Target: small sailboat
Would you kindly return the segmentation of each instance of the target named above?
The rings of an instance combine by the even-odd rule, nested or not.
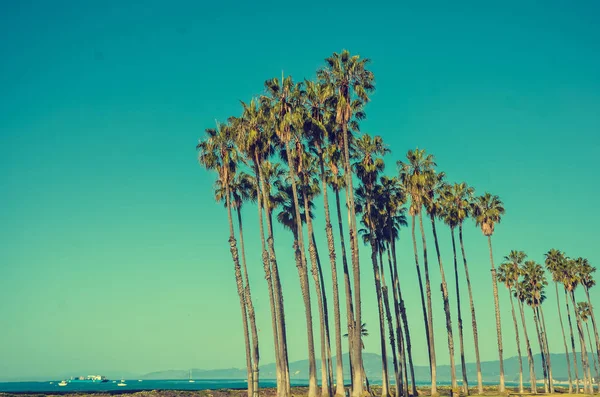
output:
[[[127,386],[127,384],[126,384],[124,379],[120,379],[122,380],[117,384],[117,386],[122,387]]]
[[[189,383],[194,383],[195,381],[196,380],[192,379],[192,371],[190,368],[189,375]]]
[[[67,386],[67,382],[64,380],[62,380],[62,381],[58,383],[58,386],[64,387],[62,386]]]

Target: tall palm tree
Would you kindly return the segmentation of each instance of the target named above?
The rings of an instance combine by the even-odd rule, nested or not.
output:
[[[585,324],[589,343],[590,351],[593,352],[592,340],[589,328],[588,321],[592,315],[592,311],[591,307],[588,302],[577,302],[577,309],[580,317]],[[595,356],[596,355],[592,354],[593,361],[595,373],[596,380],[600,391],[600,377],[598,367],[598,361]],[[591,378],[590,368],[588,366],[588,378],[592,379]]]
[[[336,123],[340,126],[343,144],[343,160],[347,199],[349,233],[351,246],[354,286],[354,296],[355,324],[361,324],[361,296],[357,230],[354,196],[354,189],[351,170],[350,155],[351,134],[349,134],[349,124],[353,117],[363,118],[365,113],[354,111],[359,108],[357,104],[366,104],[369,100],[369,93],[374,90],[374,74],[366,68],[370,60],[356,55],[351,55],[346,49],[339,53],[334,53],[325,60],[327,67],[318,71],[318,78],[333,85],[334,91]],[[362,396],[362,375],[359,370],[362,363],[362,351],[359,346],[360,336],[360,331],[357,326],[353,326],[354,342],[352,354],[355,365],[353,376],[353,395],[357,397]]]
[[[326,171],[327,139],[330,135],[328,131],[333,129],[333,118],[330,104],[333,93],[333,87],[329,84],[322,82],[314,82],[306,80],[306,99],[308,110],[308,121],[305,125],[306,134],[309,138],[309,146],[318,159],[319,173],[323,195],[323,199],[325,218],[325,229],[327,240],[332,277],[334,314],[334,326],[336,350],[336,389],[335,394],[339,396],[344,395],[343,363],[342,358],[340,305],[339,301],[338,278],[334,237],[329,205],[327,182],[328,175]]]
[[[266,81],[265,86],[267,93],[265,101],[270,104],[269,122],[273,125],[276,135],[286,152],[296,214],[296,218],[300,219],[300,209],[297,188],[297,173],[299,156],[293,161],[290,143],[297,141],[295,134],[299,134],[303,119],[301,101],[302,88],[300,84],[295,84],[290,76],[285,78],[282,76],[281,82],[276,78]],[[298,270],[305,309],[307,328],[309,371],[309,385],[308,396],[313,397],[317,396],[317,387],[316,366],[310,297],[307,263],[301,222],[297,222],[298,238],[294,251],[296,256],[301,259],[301,265]]]
[[[596,352],[596,356],[598,361],[600,362],[600,340],[599,335],[598,326],[596,322],[592,303],[591,302],[589,291],[596,283],[593,278],[593,274],[596,270],[596,268],[591,266],[588,260],[582,257],[581,262],[581,266],[578,268],[579,272],[579,277],[587,299],[589,307],[589,318],[591,318],[595,338]],[[592,354],[593,354],[593,349],[591,350]]]
[[[432,154],[426,155],[424,150],[419,150],[418,147],[415,151],[409,150],[406,156],[407,162],[398,161],[399,175],[405,190],[411,198],[411,204],[409,209],[409,213],[412,218],[412,224],[411,228],[413,243],[413,248],[421,296],[422,309],[427,337],[431,379],[431,394],[437,394],[437,384],[435,350],[433,336],[433,331],[431,303],[431,291],[429,279],[425,237],[422,225],[422,218],[421,211],[426,190],[432,178],[435,165]],[[418,257],[417,246],[415,234],[415,230],[416,216],[419,216],[423,243],[424,257],[425,276],[427,295],[427,303],[426,303]]]
[[[403,191],[400,183],[399,178],[382,176],[380,180],[381,188],[381,198],[382,210],[381,214],[384,218],[384,227],[383,240],[385,241],[390,271],[392,279],[394,305],[396,320],[396,329],[400,359],[402,364],[405,379],[404,382],[404,394],[408,396],[408,371],[410,371],[412,390],[413,394],[416,395],[416,388],[412,355],[412,348],[410,334],[406,312],[398,275],[398,270],[396,252],[396,240],[399,236],[399,228],[407,225],[405,213],[406,209],[404,205],[406,201],[406,196]],[[408,369],[407,368],[405,351],[407,353],[408,359]],[[404,327],[404,334],[402,331],[402,324]],[[404,344],[404,338],[406,338],[406,343]]]
[[[579,337],[583,376],[584,392],[589,392],[591,395],[592,385],[591,379],[589,379],[587,375],[588,369],[588,358],[583,329],[580,316],[577,311],[577,307],[575,299],[575,290],[581,283],[581,274],[580,269],[584,258],[580,258],[576,259],[568,259],[565,268],[565,273],[563,281],[567,287],[575,315]]]
[[[496,275],[496,270],[494,265],[492,247],[491,237],[494,231],[495,225],[500,222],[502,216],[505,212],[503,204],[499,197],[486,192],[483,196],[477,197],[473,204],[473,213],[476,224],[476,226],[480,226],[483,233],[488,239],[488,244],[490,256],[492,280],[495,309],[499,361],[500,377],[499,391],[503,393],[505,389],[502,337],[501,326],[501,322]]]
[[[515,290],[513,295],[517,300],[519,307],[521,322],[526,343],[529,367],[531,394],[537,394],[537,382],[535,373],[535,369],[532,351],[525,318],[524,309],[524,302],[526,302],[528,295],[528,291],[525,284],[519,281],[517,277],[517,282],[514,286]],[[519,275],[523,274],[522,268],[519,266]]]
[[[263,219],[263,211],[269,198],[267,193],[262,164],[268,159],[273,150],[273,129],[267,122],[269,111],[268,103],[260,103],[254,99],[247,104],[242,102],[243,109],[241,118],[237,120],[232,120],[232,124],[237,127],[235,139],[237,146],[245,155],[251,165],[256,180],[257,202],[263,267],[268,288],[272,327],[275,349],[275,355],[277,386],[278,394],[287,397],[292,393],[289,381],[289,368],[287,360],[287,342],[285,326],[285,316],[276,256],[274,245],[274,237],[271,222],[267,222],[267,239],[265,235]]]
[[[542,266],[531,260],[527,260],[523,265],[521,270],[523,275],[522,290],[525,295],[525,301],[532,309],[535,324],[539,342],[543,368],[545,391],[552,393],[552,377],[548,360],[548,353],[544,339],[544,329],[540,324],[539,307],[545,299],[544,288],[547,283]]]
[[[356,212],[363,213],[363,223],[366,227],[365,243],[370,243],[376,293],[378,303],[382,365],[382,397],[389,397],[389,383],[387,367],[387,353],[385,335],[385,322],[383,302],[380,269],[378,260],[379,244],[376,233],[378,220],[376,187],[378,174],[384,171],[384,163],[381,157],[389,152],[381,137],[377,136],[372,137],[364,133],[360,138],[355,141],[355,161],[353,165],[357,175],[362,184],[357,190]]]
[[[483,394],[483,387],[481,365],[479,350],[478,331],[475,309],[467,261],[464,245],[462,230],[463,223],[466,218],[472,215],[472,204],[474,192],[473,188],[468,186],[465,182],[453,185],[451,198],[454,204],[453,206],[458,227],[458,233],[463,261],[468,292],[471,315],[471,320],[473,335],[477,374],[478,394]],[[458,277],[455,269],[455,277]]]
[[[246,297],[244,291],[244,284],[239,259],[239,253],[235,237],[232,214],[231,194],[230,187],[237,169],[238,153],[233,141],[233,130],[230,125],[225,125],[220,129],[218,124],[217,129],[207,129],[205,139],[200,141],[197,146],[199,162],[205,169],[216,171],[218,175],[218,185],[223,186],[229,227],[229,245],[233,263],[235,278],[242,316],[248,378],[248,397],[252,396],[254,392],[252,357],[248,324]]]
[[[434,241],[441,278],[441,286],[444,310],[445,314],[449,354],[450,360],[451,382],[453,393],[458,393],[455,362],[454,357],[454,344],[453,331],[447,284],[440,251],[439,246],[435,218],[441,216],[443,211],[443,201],[440,194],[446,189],[446,183],[444,182],[445,172],[437,173],[433,171],[430,182],[426,187],[426,193],[424,198],[424,202],[427,213],[430,217],[434,239]]]
[[[558,290],[558,283],[561,279],[564,265],[566,259],[563,253],[555,249],[552,249],[545,254],[545,263],[547,270],[551,273],[555,288],[557,303],[557,310],[559,318],[565,351],[568,372],[569,386],[569,393],[572,393],[573,387],[570,358],[568,348],[562,317],[560,306],[560,300]]]
[[[464,350],[464,345],[463,328],[460,295],[460,287],[458,273],[458,268],[455,235],[455,228],[459,223],[460,199],[457,194],[462,185],[455,184],[453,185],[446,185],[441,192],[439,205],[440,209],[440,216],[443,220],[450,228],[452,241],[455,283],[456,293],[458,320],[459,342],[461,363],[462,381],[462,390],[465,395],[469,394],[465,355]]]
[[[252,358],[247,354],[247,366],[253,369],[249,372],[248,381],[251,385],[248,389],[249,396],[258,397],[259,357],[259,350],[258,333],[256,324],[255,311],[252,299],[246,260],[243,229],[242,214],[241,210],[244,202],[249,201],[256,201],[255,180],[248,174],[244,172],[238,172],[231,181],[229,189],[231,196],[231,206],[236,209],[238,224],[238,229],[240,241],[240,248],[242,261],[243,289],[245,303],[252,336]],[[225,186],[221,185],[221,181],[217,180],[215,192],[215,197],[217,201],[225,201],[225,196],[227,192]]]
[[[520,266],[527,255],[522,251],[513,251],[503,258],[506,262],[499,266],[497,274],[497,281],[504,284],[509,293],[509,298],[511,305],[511,309],[516,338],[517,350],[519,362],[519,392],[523,394],[523,369],[521,349],[518,325],[513,302],[513,290],[518,282],[521,273],[520,270]]]
[[[360,328],[361,332],[360,346],[361,350],[365,350],[364,338],[369,336],[369,332],[367,328],[367,324],[366,323],[362,323]],[[370,384],[363,365],[360,370],[362,374],[362,378],[361,383],[365,383],[366,387],[366,391],[370,394],[371,394]],[[348,336],[349,334],[342,335],[346,338],[350,339]]]

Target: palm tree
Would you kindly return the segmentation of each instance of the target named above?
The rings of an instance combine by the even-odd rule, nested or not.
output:
[[[389,397],[389,384],[387,366],[387,353],[385,335],[385,322],[379,262],[378,264],[379,242],[376,234],[378,221],[376,185],[378,174],[384,170],[384,163],[380,157],[389,152],[381,137],[377,136],[373,137],[365,134],[355,141],[355,156],[356,160],[353,165],[357,175],[362,184],[357,190],[356,212],[363,213],[362,221],[366,228],[365,243],[370,243],[371,249],[371,255],[379,313],[380,336],[382,363],[382,397]]]
[[[259,104],[255,99],[248,104],[242,102],[243,110],[241,119],[231,121],[237,128],[235,141],[239,150],[243,153],[250,163],[255,176],[260,238],[263,267],[268,288],[273,336],[274,337],[277,387],[278,394],[287,397],[292,393],[289,381],[289,367],[287,361],[287,341],[285,329],[285,316],[276,256],[274,248],[274,237],[271,222],[267,222],[267,239],[265,240],[263,217],[263,208],[267,208],[269,196],[266,192],[266,187],[262,165],[273,151],[273,130],[267,122],[269,112],[268,103]]]
[[[374,90],[374,74],[366,68],[370,60],[357,55],[351,56],[347,50],[343,50],[340,54],[334,53],[325,60],[328,66],[317,73],[320,79],[331,84],[334,90],[336,123],[340,126],[343,144],[344,160],[343,159],[348,213],[348,220],[352,259],[355,294],[354,295],[355,324],[361,324],[361,295],[357,232],[354,193],[350,160],[350,143],[352,137],[349,133],[349,124],[353,116],[363,118],[365,114],[361,111],[357,112],[361,104],[366,104],[369,100],[368,93]],[[355,325],[353,330],[355,343],[351,355],[355,364],[353,376],[353,395],[357,397],[362,396],[362,375],[359,368],[362,363],[362,352],[359,347],[360,331]]]
[[[575,300],[575,291],[577,287],[581,282],[581,274],[580,269],[583,263],[583,258],[574,259],[568,259],[565,268],[564,282],[569,293],[575,314],[576,321],[580,342],[580,348],[583,374],[584,392],[587,392],[592,389],[592,384],[591,379],[589,379],[587,375],[588,369],[588,358],[583,329],[580,316],[577,310],[577,306]]]
[[[440,196],[447,186],[444,180],[445,176],[444,172],[438,173],[433,172],[430,182],[427,187],[424,204],[431,221],[434,240],[441,278],[441,287],[446,323],[446,329],[447,333],[450,362],[451,382],[453,393],[458,393],[454,355],[453,331],[449,301],[447,285],[438,242],[435,218],[441,216],[443,209],[443,202]]]
[[[272,125],[276,135],[286,152],[290,178],[292,187],[294,204],[297,219],[300,219],[300,209],[297,188],[297,180],[296,171],[298,166],[299,155],[293,161],[290,143],[297,140],[295,135],[300,132],[301,123],[303,119],[301,101],[301,84],[295,84],[290,76],[286,78],[282,77],[281,82],[276,78],[266,81],[265,86],[268,96],[263,100],[269,104],[269,120]],[[295,255],[301,259],[301,265],[298,270],[305,309],[307,328],[309,371],[309,385],[308,396],[313,397],[317,396],[317,387],[316,366],[310,297],[307,263],[301,222],[297,222],[298,233],[297,242],[294,248]]]
[[[589,317],[591,318],[595,339],[597,360],[600,361],[600,341],[598,327],[596,322],[592,303],[591,302],[589,291],[596,283],[593,278],[593,274],[596,270],[596,268],[591,266],[587,259],[581,258],[581,265],[578,270],[579,270],[579,277],[581,280],[581,284],[585,292],[589,307]],[[591,352],[593,353],[593,348]]]
[[[588,302],[577,302],[577,308],[579,316],[585,324],[587,333],[590,350],[593,353],[592,340],[588,323],[588,319],[590,319],[592,315],[592,309]],[[599,385],[599,391],[600,389],[600,378],[598,368],[598,362],[596,359],[595,355],[592,354],[596,380]],[[588,378],[592,379],[591,376],[590,369],[588,366]]]
[[[511,305],[511,309],[516,338],[517,350],[519,361],[519,393],[523,393],[523,370],[521,349],[518,325],[513,302],[513,289],[518,282],[521,273],[520,270],[520,266],[527,255],[522,251],[513,251],[503,258],[506,262],[499,266],[498,271],[497,281],[504,284],[509,293],[509,298]]]
[[[369,335],[369,334],[366,323],[362,323],[361,326],[361,333],[360,346],[361,350],[365,349],[364,339],[362,338],[370,336]],[[360,369],[362,375],[361,376],[362,378],[361,383],[365,382],[367,392],[371,395],[371,391],[369,382],[363,365]],[[347,334],[342,335],[347,339],[349,334],[345,333]]]
[[[251,386],[248,391],[249,395],[258,396],[258,382],[259,350],[258,333],[256,324],[255,311],[252,299],[246,260],[241,209],[244,202],[256,200],[255,181],[253,177],[244,172],[238,172],[231,181],[229,189],[231,196],[231,206],[236,209],[238,224],[238,229],[240,240],[240,248],[242,260],[242,270],[244,286],[243,285],[244,298],[252,336],[252,357],[247,356],[247,366],[252,368],[248,381]],[[216,184],[215,197],[217,201],[225,201],[226,189],[218,179]]]
[[[325,228],[328,246],[330,263],[332,275],[334,314],[334,326],[336,350],[336,389],[335,394],[339,396],[344,395],[343,364],[342,358],[340,310],[335,245],[329,205],[327,183],[328,176],[325,166],[327,149],[325,148],[326,140],[330,136],[328,128],[332,129],[332,114],[330,105],[333,88],[330,84],[319,82],[314,82],[306,80],[306,100],[308,108],[308,121],[305,125],[306,134],[309,138],[309,146],[316,156],[318,161],[325,216]]]
[[[528,292],[525,284],[519,281],[517,276],[517,282],[514,286],[515,290],[513,296],[516,298],[519,305],[520,316],[526,343],[529,367],[530,381],[530,385],[532,394],[537,394],[537,383],[535,373],[535,369],[532,351],[530,341],[528,334],[524,311],[523,303],[526,302],[528,296]],[[519,275],[523,275],[523,271],[520,265],[518,271]]]
[[[552,394],[552,377],[548,360],[548,353],[544,339],[544,328],[540,325],[539,312],[539,307],[545,299],[544,288],[547,283],[542,266],[531,260],[524,262],[521,270],[523,275],[522,288],[522,292],[525,296],[526,303],[532,308],[534,320],[536,328],[542,361],[544,378],[545,391],[548,392],[550,387],[550,391]]]
[[[459,340],[461,362],[462,382],[462,390],[465,395],[469,394],[464,345],[463,330],[462,315],[460,299],[460,291],[455,236],[455,228],[459,223],[460,199],[457,195],[462,185],[457,184],[445,186],[441,193],[439,208],[441,212],[440,215],[443,220],[450,228],[452,240],[454,270],[457,304]]]
[[[569,381],[569,393],[572,393],[573,387],[570,359],[569,354],[565,331],[564,328],[560,306],[560,302],[558,290],[558,282],[560,282],[563,270],[562,269],[566,259],[563,253],[555,249],[552,249],[545,254],[545,263],[546,267],[551,274],[554,282],[557,302],[557,310],[562,333],[567,365]]]
[[[398,273],[396,250],[396,240],[399,236],[399,228],[407,225],[405,213],[406,209],[404,205],[406,201],[406,196],[403,191],[399,179],[394,177],[390,178],[383,175],[380,180],[381,188],[381,192],[380,201],[382,208],[380,215],[383,216],[385,225],[382,239],[385,240],[390,272],[392,279],[394,305],[396,320],[396,329],[400,359],[403,370],[403,374],[404,394],[408,396],[408,377],[405,351],[408,356],[408,364],[411,376],[412,392],[416,396],[416,390],[410,333],[405,307],[404,298],[403,300]],[[401,319],[404,326],[405,333],[402,332]],[[406,336],[406,345],[402,342]]]
[[[472,215],[472,204],[474,192],[473,188],[468,186],[465,182],[453,185],[450,198],[453,202],[453,211],[455,212],[456,222],[458,226],[459,241],[462,255],[469,297],[472,325],[477,374],[478,394],[483,394],[483,389],[482,376],[478,337],[478,330],[474,302],[464,244],[462,231],[462,227],[465,219]],[[455,268],[455,278],[458,278],[456,266]],[[465,380],[465,386],[468,394],[468,385]]]
[[[495,309],[499,361],[500,373],[500,380],[499,390],[502,394],[505,390],[502,340],[500,311],[498,297],[498,291],[496,277],[496,270],[494,265],[492,249],[491,237],[494,231],[495,224],[500,222],[502,216],[505,212],[503,204],[498,196],[493,196],[489,193],[486,193],[482,196],[478,197],[473,204],[473,214],[476,222],[476,226],[480,226],[483,233],[488,239],[488,243],[490,256],[493,290]]]
[[[229,245],[233,263],[235,279],[241,308],[248,378],[248,396],[254,396],[254,378],[247,312],[246,297],[239,259],[239,253],[235,236],[231,208],[231,185],[237,170],[238,154],[233,141],[233,130],[230,125],[225,125],[220,129],[218,124],[216,129],[206,129],[207,137],[199,142],[197,146],[199,162],[205,169],[216,171],[218,175],[218,186],[224,187],[224,195],[217,194],[219,201],[224,196],[227,210],[229,229]]]
[[[419,150],[418,147],[415,151],[409,150],[406,156],[407,162],[398,161],[399,175],[405,190],[411,198],[411,205],[409,209],[409,213],[412,218],[412,224],[411,228],[415,261],[418,276],[425,327],[427,336],[431,378],[431,394],[437,394],[437,382],[435,358],[435,350],[433,336],[433,331],[431,303],[431,290],[429,280],[425,237],[422,222],[421,210],[426,189],[432,176],[432,171],[435,166],[432,155],[426,155],[424,150]],[[418,258],[417,246],[415,234],[415,219],[418,214],[420,217],[420,223],[423,242],[425,274],[427,294],[427,303],[426,305],[421,274]]]

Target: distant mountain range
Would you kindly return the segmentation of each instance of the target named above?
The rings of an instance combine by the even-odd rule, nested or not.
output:
[[[246,379],[246,369],[230,368],[228,369],[213,369],[209,370],[193,369],[193,378],[198,379]],[[381,379],[381,356],[371,353],[362,353],[366,372],[369,378],[375,380]],[[568,380],[567,363],[564,354],[550,354],[554,380]],[[149,373],[138,377],[142,379],[187,379],[189,375],[189,370],[169,370]],[[492,382],[497,381],[499,373],[499,361],[483,361],[481,365],[483,380]],[[289,363],[291,379],[301,380],[308,378],[308,359]],[[518,381],[519,367],[518,356],[504,359],[505,376],[507,381]],[[418,381],[426,382],[430,381],[429,366],[415,366],[415,376]],[[275,379],[275,363],[260,366],[260,378],[265,379]],[[438,381],[450,381],[450,365],[438,365],[437,369]],[[467,375],[470,383],[475,384],[477,375],[475,363],[466,363]],[[538,353],[534,358],[537,379],[543,379],[541,357]],[[523,373],[525,383],[529,378],[529,374],[527,356],[523,360]],[[457,377],[462,378],[460,359],[456,360]],[[345,378],[349,379],[348,365],[344,365]],[[320,376],[320,361],[317,361],[317,375]],[[579,352],[577,356],[579,361],[579,374],[582,373]],[[348,353],[343,356],[344,363],[348,363]],[[393,372],[393,367],[390,359],[388,371]],[[593,358],[590,353],[590,364]],[[572,354],[569,358],[572,360]]]

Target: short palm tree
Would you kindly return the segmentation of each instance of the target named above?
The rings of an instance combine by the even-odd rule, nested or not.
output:
[[[560,302],[558,290],[558,284],[561,278],[566,259],[563,253],[556,249],[552,249],[545,254],[545,263],[547,270],[551,273],[554,283],[557,302],[557,310],[562,333],[568,372],[569,386],[569,393],[572,393],[573,385],[571,371],[571,367],[569,354],[565,331],[564,328],[560,306]]]
[[[473,207],[472,211],[477,226],[480,226],[483,233],[488,239],[491,267],[494,300],[496,321],[497,337],[499,359],[500,379],[499,390],[502,394],[505,390],[505,384],[504,373],[501,322],[496,275],[496,270],[494,264],[491,237],[494,232],[495,225],[500,222],[502,216],[505,212],[503,204],[499,197],[486,192],[483,196],[478,197],[473,203]]]
[[[519,362],[519,392],[523,394],[523,369],[522,358],[518,325],[513,302],[513,291],[521,276],[520,266],[527,255],[522,251],[516,251],[512,250],[508,255],[504,257],[505,262],[499,266],[497,273],[497,281],[505,286],[509,293],[509,298],[511,305],[511,309],[516,338],[517,350]],[[530,370],[531,372],[532,360],[530,360]]]
[[[597,360],[600,362],[600,340],[599,335],[598,324],[596,321],[594,313],[594,308],[591,302],[589,290],[596,285],[596,283],[593,277],[593,272],[595,274],[596,268],[591,266],[588,260],[583,257],[581,261],[581,266],[578,268],[579,272],[579,277],[586,296],[589,307],[589,317],[591,318],[595,339]]]
[[[595,355],[593,353],[592,340],[589,328],[588,321],[592,315],[592,309],[588,302],[578,302],[577,305],[578,314],[581,319],[585,324],[586,329],[587,333],[590,350],[592,353],[592,357],[594,366],[596,381],[600,385],[600,379],[598,368],[598,362]],[[592,380],[590,367],[588,365],[588,378]]]

